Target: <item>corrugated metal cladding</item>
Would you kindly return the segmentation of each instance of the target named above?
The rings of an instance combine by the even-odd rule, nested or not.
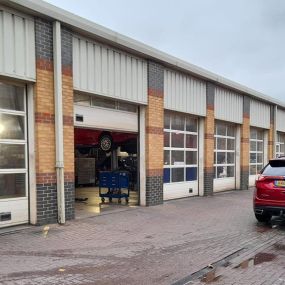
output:
[[[270,127],[270,105],[264,103],[259,101],[255,100],[252,99],[250,102],[250,125],[252,126],[269,129]]]
[[[74,89],[105,96],[143,104],[147,104],[147,62],[131,55],[83,38],[74,35],[73,40],[73,67]]]
[[[277,113],[276,126],[277,131],[280,131],[285,132],[285,110],[277,109]]]
[[[167,109],[182,112],[189,113],[202,116],[206,116],[206,83],[200,80],[194,78],[188,75],[178,72],[165,69],[164,74],[164,107]]]
[[[221,120],[242,124],[243,120],[243,96],[231,91],[219,87],[215,87],[215,118]]]
[[[21,14],[15,13],[9,10],[3,9],[0,5],[0,75],[12,76],[34,81],[36,77],[35,70],[35,46],[34,19]]]

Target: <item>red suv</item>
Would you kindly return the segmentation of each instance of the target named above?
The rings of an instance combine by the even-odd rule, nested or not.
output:
[[[281,216],[285,215],[285,157],[282,156],[275,159],[270,160],[268,164],[262,169],[256,181],[256,188],[254,192],[253,204],[254,208],[255,215],[257,220],[261,222],[269,222],[272,216]]]

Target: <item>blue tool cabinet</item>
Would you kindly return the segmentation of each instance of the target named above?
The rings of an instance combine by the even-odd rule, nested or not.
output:
[[[125,171],[103,171],[99,173],[99,195],[103,204],[105,202],[105,198],[108,198],[111,203],[113,198],[117,198],[120,204],[123,197],[126,201],[127,204],[129,200],[129,173]],[[105,189],[104,193],[102,190]]]

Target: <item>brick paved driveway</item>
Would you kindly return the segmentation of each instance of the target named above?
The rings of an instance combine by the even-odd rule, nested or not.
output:
[[[264,226],[257,223],[252,212],[252,191],[244,191],[219,194],[212,197],[200,197],[173,201],[157,207],[131,209],[126,211],[70,222],[64,226],[52,225],[46,238],[40,227],[33,227],[10,235],[0,235],[0,284],[97,284],[175,284],[202,284],[201,280],[209,282],[214,278],[208,278],[211,273],[216,279],[214,284],[285,284],[285,252],[284,227],[279,220],[273,221],[273,227]],[[254,262],[254,256],[260,253],[260,262]]]

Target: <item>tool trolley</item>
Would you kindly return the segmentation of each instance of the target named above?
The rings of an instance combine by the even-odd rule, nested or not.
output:
[[[125,171],[101,171],[99,174],[99,195],[101,199],[102,203],[104,203],[106,198],[108,198],[111,203],[113,198],[117,198],[118,199],[118,203],[121,203],[121,199],[125,199],[126,203],[128,203],[129,199],[129,195],[130,191],[129,186],[129,173]],[[102,189],[106,189],[107,192],[102,193]],[[127,190],[127,194],[125,191],[123,193],[123,190]]]

